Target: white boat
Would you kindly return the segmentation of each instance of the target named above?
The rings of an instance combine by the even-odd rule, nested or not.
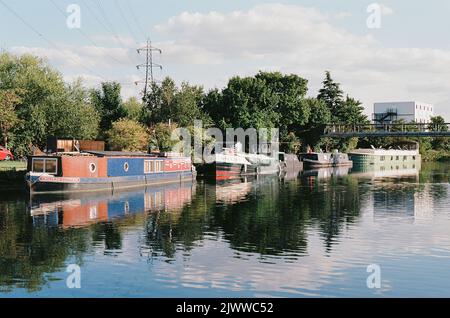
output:
[[[414,149],[390,149],[374,148],[369,149],[357,149],[349,153],[349,156],[355,165],[381,165],[398,164],[421,163],[421,156],[418,147]]]

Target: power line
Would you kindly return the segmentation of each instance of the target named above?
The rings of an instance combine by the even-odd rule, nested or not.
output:
[[[50,40],[46,37],[28,22],[24,19],[14,10],[10,7],[2,0],[0,0],[0,4],[1,4],[10,12],[15,16],[30,29],[40,37],[45,40],[48,44],[58,50],[62,51],[62,49],[52,41]],[[89,72],[99,77],[104,80],[106,79],[101,75],[95,72],[83,65],[80,66]],[[73,62],[78,63],[78,61],[75,61],[72,57],[68,56],[68,58],[72,60]]]
[[[130,11],[134,21],[135,22],[143,37],[145,38],[147,37],[146,33],[142,27],[142,26],[139,21],[139,20],[133,10],[131,4],[130,6],[130,1],[125,1],[128,7],[129,11]]]
[[[122,9],[118,0],[114,0],[114,2],[116,6],[119,10],[121,16],[125,22],[126,26],[127,26],[128,30],[133,38],[134,38],[136,44],[138,44],[138,38],[135,34],[132,28],[131,27],[130,23],[129,23],[123,10]]]
[[[100,12],[100,13],[105,21],[109,26],[109,27],[102,23],[106,30],[112,34],[120,44],[122,47],[128,50],[129,48],[122,40],[116,31],[113,24],[112,24],[107,15],[106,12],[103,7],[100,0],[93,0],[97,6]],[[138,58],[136,56],[132,55],[131,56],[132,62],[138,62]],[[99,18],[96,20],[100,22]],[[92,9],[91,11],[90,9],[91,13],[93,13]]]
[[[77,31],[81,34],[92,44],[97,47],[101,47],[93,40],[80,28],[76,28]],[[66,13],[58,6],[54,0],[50,0],[50,1],[59,12],[65,17],[66,17]],[[106,54],[108,57],[117,62],[123,64],[128,65],[124,62],[119,60],[113,56]]]
[[[145,83],[144,90],[143,89],[144,97],[147,95],[147,91],[149,83],[152,84],[154,83],[153,70],[153,68],[158,68],[162,69],[162,65],[154,63],[153,60],[153,52],[157,51],[161,54],[162,53],[161,49],[152,46],[151,41],[147,39],[147,43],[146,46],[142,48],[138,48],[137,51],[139,53],[142,51],[146,52],[146,63],[144,64],[137,65],[138,70],[139,69],[143,67],[145,68],[145,74],[146,72],[145,79],[142,81],[138,81],[137,80],[136,85],[141,82]]]
[[[105,11],[104,10],[100,0],[93,0],[99,10],[99,11],[102,16],[104,20],[108,25],[112,33],[116,34],[115,30],[113,25],[108,18]]]
[[[108,27],[104,24],[104,22],[99,19],[97,15],[87,2],[88,1],[82,0],[85,6],[98,23],[104,27],[107,31],[107,32],[111,32]]]
[[[100,0],[93,1],[97,4],[97,6],[106,23],[109,25],[111,32],[115,37],[123,46],[125,48],[127,48],[126,44],[124,43],[116,31],[113,24],[112,24],[107,15],[105,10],[104,10]]]

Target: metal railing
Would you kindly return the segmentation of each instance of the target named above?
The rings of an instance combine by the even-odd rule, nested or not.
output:
[[[361,136],[420,136],[424,137],[429,136],[437,136],[450,137],[450,123],[439,124],[421,123],[392,123],[390,124],[332,124],[326,125],[323,135],[327,136],[338,137]]]

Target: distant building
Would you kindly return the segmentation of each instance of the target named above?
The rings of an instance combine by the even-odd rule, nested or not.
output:
[[[373,119],[374,123],[384,124],[388,124],[393,122],[397,120],[402,120],[407,123],[413,122],[422,123],[429,123],[433,115],[434,117],[434,106],[430,104],[420,102],[412,101],[407,102],[383,102],[374,104],[374,108]]]

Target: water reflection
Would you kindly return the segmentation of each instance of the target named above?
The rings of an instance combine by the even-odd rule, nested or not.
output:
[[[195,194],[195,188],[191,182],[185,183],[155,187],[151,187],[111,193],[69,194],[59,196],[48,196],[40,195],[31,197],[29,210],[35,225],[44,224],[48,226],[60,226],[64,228],[82,227],[94,223],[103,222],[138,213],[157,211],[169,211],[179,210],[186,204],[190,202]]]
[[[347,271],[365,262],[372,262],[377,254],[394,261],[401,254],[425,252],[430,244],[436,245],[441,253],[448,253],[448,238],[446,227],[450,222],[447,210],[448,204],[449,176],[448,165],[420,169],[420,167],[374,167],[362,169],[345,167],[307,171],[282,178],[278,176],[251,178],[215,184],[201,181],[111,193],[55,196],[17,197],[0,197],[0,290],[14,294],[23,289],[33,292],[48,290],[64,278],[66,264],[74,262],[88,268],[95,282],[102,275],[117,275],[117,265],[126,268],[117,279],[124,283],[124,293],[128,283],[150,295],[157,290],[170,296],[180,296],[182,286],[189,296],[199,287],[237,292],[244,296],[251,291],[259,291],[268,295],[324,295],[328,293],[326,284],[336,283],[334,276],[347,275],[347,282],[340,283],[352,287],[355,295],[362,291],[352,283],[354,276]],[[106,281],[102,281],[104,291],[113,286]],[[437,218],[440,226],[428,224]],[[435,232],[427,232],[431,226]]]

